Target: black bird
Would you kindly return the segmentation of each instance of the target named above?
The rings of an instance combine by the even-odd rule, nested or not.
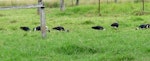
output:
[[[25,26],[23,26],[21,27],[19,28],[25,31],[30,31],[30,28]]]
[[[33,27],[33,31],[40,31],[42,29],[40,28],[42,27],[38,26],[34,28]]]
[[[145,29],[150,28],[150,24],[143,24],[139,25],[136,29],[136,30],[139,29]]]
[[[138,27],[142,29],[147,28],[147,25],[146,24],[143,24]]]
[[[117,23],[113,23],[112,22],[111,27],[116,28],[120,27],[119,26],[119,24]]]
[[[52,28],[52,29],[60,31],[65,31],[64,27],[60,26],[59,26]],[[68,29],[67,31],[69,31]]]
[[[38,27],[33,28],[33,31],[41,31],[41,26],[36,26]],[[46,31],[50,32],[50,31],[46,25]]]
[[[104,27],[100,26],[93,26],[92,29],[99,30],[105,30]]]
[[[150,24],[146,24],[146,28],[150,28]]]

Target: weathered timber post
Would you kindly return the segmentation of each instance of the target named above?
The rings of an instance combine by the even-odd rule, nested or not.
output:
[[[40,20],[41,24],[40,27],[41,25],[41,29],[42,37],[45,38],[46,36],[46,24],[45,15],[44,8],[45,8],[42,1],[43,0],[38,0],[38,4],[40,4],[44,6],[40,7],[39,8]]]
[[[40,7],[38,7],[37,12],[38,15],[40,12]],[[41,4],[41,0],[38,0],[38,5]]]
[[[60,0],[60,11],[64,11],[65,9],[65,7],[64,0]]]

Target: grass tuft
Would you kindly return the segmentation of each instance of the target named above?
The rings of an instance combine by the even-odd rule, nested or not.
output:
[[[9,22],[11,23],[17,23],[19,21],[13,20],[11,21]]]
[[[88,25],[89,24],[96,24],[92,21],[84,21],[82,24]]]
[[[116,61],[133,61],[135,58],[133,56],[125,55],[126,56],[121,56],[116,59]]]
[[[63,46],[57,49],[56,49],[58,53],[60,53],[68,55],[81,54],[94,54],[100,51],[97,50],[97,49],[85,46],[81,46],[73,44],[74,45],[69,45]]]
[[[136,21],[144,21],[144,19],[140,17],[132,17],[131,20]]]
[[[4,14],[0,14],[0,17],[6,16]]]
[[[17,28],[16,27],[12,27],[9,29],[13,30],[17,30]]]
[[[150,49],[149,49],[146,51],[150,53]]]
[[[6,30],[4,28],[0,28],[0,30]]]

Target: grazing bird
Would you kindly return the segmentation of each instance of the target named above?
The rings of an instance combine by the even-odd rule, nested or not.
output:
[[[36,26],[38,27],[33,28],[33,31],[41,31],[41,26]],[[50,32],[50,29],[49,31],[48,26],[46,26],[46,31]]]
[[[119,26],[119,24],[117,23],[113,23],[112,22],[111,27],[116,28],[120,27]]]
[[[30,28],[25,26],[19,28],[23,30],[26,31],[30,31]]]
[[[51,28],[54,30],[63,31],[69,32],[69,30],[65,30],[65,28],[61,26],[59,26]]]
[[[146,28],[150,28],[150,24],[146,24]]]
[[[105,30],[104,27],[100,26],[93,26],[92,29],[99,30]]]
[[[52,28],[52,29],[60,31],[65,31],[64,27],[60,26],[59,26]]]
[[[138,27],[142,29],[147,28],[147,25],[146,24],[143,24]]]
[[[150,28],[150,24],[143,24],[139,25],[136,29],[136,30],[139,29],[145,29]]]

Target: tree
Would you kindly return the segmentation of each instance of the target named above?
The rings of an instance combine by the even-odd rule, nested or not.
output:
[[[65,7],[64,0],[60,0],[60,11],[64,11],[65,9]]]
[[[71,0],[72,4],[73,7],[74,4],[74,0]]]
[[[107,4],[110,2],[107,0]]]
[[[135,3],[137,3],[141,0],[134,0]]]
[[[76,0],[76,5],[79,5],[79,0]]]
[[[145,0],[142,0],[142,10],[141,14],[144,15],[145,14],[144,10],[145,10],[144,4],[145,6],[144,1]]]
[[[114,0],[114,1],[116,4],[118,0]]]
[[[101,16],[100,9],[100,0],[99,0],[98,4],[99,2],[98,7],[98,12],[99,16]]]
[[[145,3],[144,5],[144,0],[142,0],[142,9],[143,13],[145,8],[144,7]]]

